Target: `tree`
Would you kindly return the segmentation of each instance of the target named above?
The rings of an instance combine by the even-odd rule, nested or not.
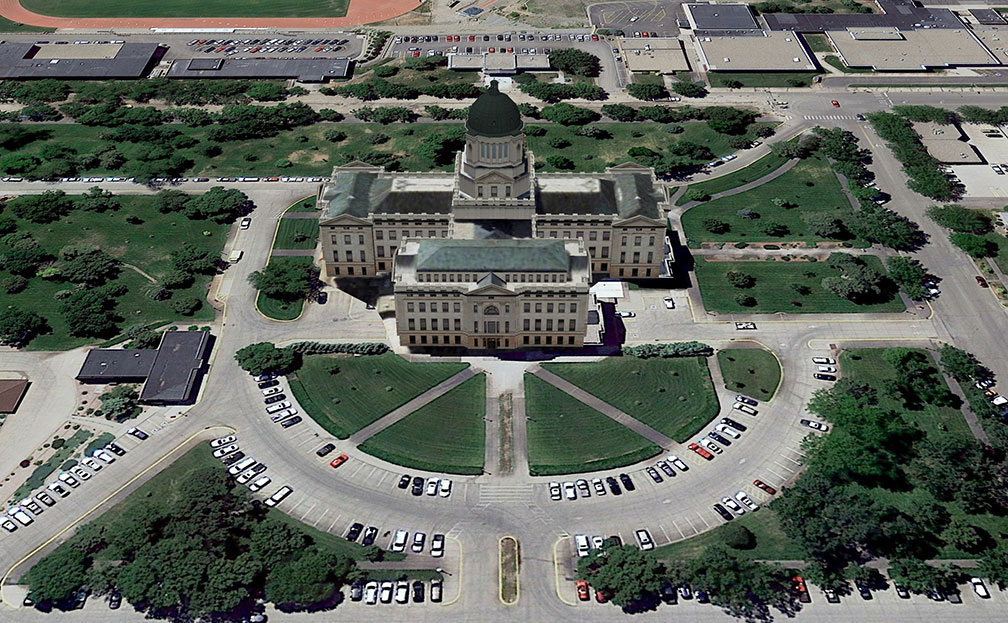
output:
[[[600,68],[600,60],[595,56],[582,50],[574,48],[562,48],[552,50],[549,54],[549,59],[551,66],[561,71],[581,76],[598,76]]]
[[[170,305],[172,310],[176,313],[183,316],[190,316],[200,309],[202,307],[202,303],[201,299],[194,297],[186,297],[173,300]]]
[[[888,277],[893,281],[911,298],[915,300],[921,300],[926,296],[926,292],[922,284],[927,273],[918,260],[901,256],[891,256],[886,259],[886,266]]]
[[[241,368],[253,375],[268,373],[287,374],[298,367],[300,360],[298,353],[288,348],[278,348],[267,341],[246,346],[236,352],[235,359]]]
[[[281,563],[269,570],[265,586],[265,593],[267,598],[285,609],[298,609],[325,601],[342,584],[352,568],[352,561],[346,556],[318,547],[313,547],[297,556]]]
[[[936,205],[927,209],[926,214],[939,225],[956,232],[964,232],[977,234],[991,231],[991,219],[979,211],[967,209],[955,204],[940,206]]]
[[[579,558],[575,577],[588,581],[594,587],[608,594],[614,604],[625,607],[652,600],[665,580],[661,563],[649,552],[645,552],[634,546],[606,546],[599,550],[591,550],[588,557]]]
[[[744,293],[739,293],[735,298],[736,303],[741,306],[746,307],[754,307],[757,303],[756,299],[752,296]]]
[[[38,266],[43,262],[47,261],[50,257],[27,232],[16,232],[4,236],[0,245],[0,267],[15,275],[26,277],[34,277]]]
[[[25,311],[15,307],[6,307],[0,310],[0,344],[19,348],[25,346],[36,336],[49,331],[49,326],[45,318],[32,311]]]
[[[778,157],[788,159],[799,158],[803,158],[807,155],[807,151],[796,141],[787,141],[774,143],[770,145],[771,153]]]
[[[948,344],[943,344],[938,351],[941,366],[944,372],[948,374],[964,385],[973,382],[979,374],[980,364],[972,354],[964,350]]]
[[[788,235],[790,231],[789,227],[782,223],[775,221],[764,221],[761,225],[761,229],[765,235],[772,237],[782,237]]]
[[[730,271],[726,274],[726,278],[729,283],[736,288],[745,289],[753,287],[756,283],[756,279],[752,275],[738,271]]]
[[[176,249],[170,252],[171,265],[177,270],[189,273],[210,274],[216,272],[217,268],[218,259],[207,251],[201,250],[190,243],[186,242]]]
[[[890,560],[889,575],[893,581],[902,585],[914,592],[925,592],[935,588],[947,588],[954,585],[959,570],[951,565],[933,566],[922,560],[910,558]]]
[[[612,138],[612,134],[607,130],[595,125],[585,125],[575,130],[574,135],[596,139],[607,139]]]
[[[100,249],[91,249],[84,251],[70,247],[62,252],[63,259],[61,266],[63,276],[69,281],[94,287],[103,285],[118,276],[120,268],[120,261]]]
[[[40,161],[37,157],[31,155],[15,153],[11,153],[0,157],[0,170],[8,174],[20,175],[32,172],[38,165]]]
[[[155,207],[161,213],[175,213],[184,211],[187,203],[192,196],[179,190],[169,189],[165,189],[158,192],[155,196]]]
[[[546,158],[546,163],[559,170],[571,170],[575,168],[575,163],[567,157],[559,155],[551,155]]]
[[[230,223],[248,211],[251,203],[246,195],[237,189],[226,189],[222,187],[216,186],[204,193],[190,198],[186,204],[185,211],[186,215],[195,219],[211,219],[219,223]]]
[[[949,240],[957,247],[966,253],[971,257],[978,259],[997,255],[998,251],[997,247],[993,242],[982,236],[970,233],[955,232],[949,236]]]
[[[465,141],[463,127],[455,126],[443,132],[428,134],[421,142],[416,151],[417,154],[425,157],[435,165],[443,165],[451,163],[454,159],[455,155],[463,146]]]
[[[100,337],[108,335],[114,331],[118,322],[119,318],[115,312],[115,297],[125,293],[125,286],[110,285],[76,291],[62,301],[59,310],[68,326],[70,335],[85,337]]]
[[[756,544],[756,540],[755,536],[748,528],[736,523],[731,523],[722,528],[721,539],[724,544],[734,549],[745,550],[752,549]]]
[[[720,106],[712,106],[705,109],[706,124],[713,130],[721,134],[740,135],[745,133],[749,125],[755,121],[756,114],[750,111],[732,107]]]
[[[663,85],[652,83],[634,83],[627,86],[627,91],[629,95],[637,99],[648,101],[669,98],[668,90]]]
[[[255,287],[268,296],[286,301],[292,301],[305,298],[316,288],[318,270],[314,265],[296,262],[274,262],[269,263],[263,271],[255,271],[249,275],[248,280]]]
[[[541,112],[542,116],[546,119],[553,122],[568,126],[573,125],[583,125],[596,121],[600,118],[599,114],[587,109],[574,106],[564,102],[544,107]]]
[[[787,584],[782,570],[758,562],[741,559],[724,545],[718,543],[708,547],[690,563],[690,575],[694,586],[707,592],[713,604],[724,608],[731,616],[765,620],[769,618],[769,603],[784,604],[783,599],[787,599],[785,592],[780,589]]]
[[[76,591],[86,583],[89,562],[85,553],[69,544],[65,543],[31,567],[23,579],[29,586],[29,596],[37,603],[58,603],[68,601]]]
[[[842,221],[828,213],[824,212],[811,212],[807,211],[800,214],[801,219],[812,234],[823,238],[834,239],[842,238],[847,232]]]
[[[839,274],[824,278],[822,282],[823,288],[829,290],[838,296],[857,302],[864,302],[877,299],[883,294],[882,275],[871,268],[860,258],[843,253],[832,253],[827,260],[827,264],[836,270]]]
[[[702,83],[697,83],[680,81],[673,84],[671,88],[676,93],[685,97],[696,98],[701,98],[705,96],[707,92]]]
[[[979,566],[978,575],[988,578],[1003,589],[1008,582],[1008,544],[1001,542],[994,548],[988,551],[980,558],[978,568]]]
[[[271,568],[280,562],[293,556],[305,548],[308,543],[305,533],[298,530],[290,524],[268,516],[254,525],[250,533],[249,552],[266,568]]]
[[[983,540],[976,527],[961,517],[954,517],[941,533],[942,540],[959,550],[973,553],[978,551],[983,544]]]
[[[637,110],[630,106],[625,104],[604,104],[601,109],[602,114],[616,121],[625,122],[636,121],[638,114]]]
[[[857,236],[873,242],[877,242],[891,248],[899,250],[911,250],[920,246],[922,242],[922,235],[916,224],[890,210],[872,203],[863,203],[850,221],[850,231]]]
[[[694,201],[705,202],[711,200],[711,195],[707,192],[699,188],[692,188],[687,190],[684,196],[689,201]]]
[[[730,228],[729,224],[716,218],[705,218],[702,223],[705,230],[713,234],[722,234],[728,232]]]
[[[38,195],[23,195],[9,202],[8,205],[16,216],[37,223],[45,224],[59,220],[69,214],[74,207],[73,201],[68,198],[64,192],[59,190],[48,190]]]
[[[99,396],[101,403],[100,413],[107,419],[121,422],[139,415],[142,410],[138,403],[139,395],[134,386],[130,385],[119,385]]]
[[[119,201],[110,191],[104,190],[97,186],[89,188],[88,193],[84,194],[77,202],[78,207],[86,211],[100,212],[117,211],[121,206]]]

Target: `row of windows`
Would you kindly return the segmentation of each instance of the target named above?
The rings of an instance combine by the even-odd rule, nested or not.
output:
[[[641,253],[636,251],[632,255],[631,263],[637,264],[640,263],[640,259]],[[649,251],[646,256],[647,258],[645,263],[649,264],[653,262],[653,252]],[[620,263],[626,263],[627,252],[620,252]]]
[[[568,309],[570,313],[576,314],[578,307],[576,302],[556,302],[537,303],[524,302],[522,311],[527,314],[534,312],[541,315],[544,309],[547,314],[558,313],[567,313]],[[407,313],[427,313],[428,309],[428,303],[423,301],[417,302],[407,301],[406,306]],[[500,313],[497,307],[489,305],[485,310],[485,315],[496,315]],[[461,302],[451,302],[452,313],[461,313]],[[440,313],[449,313],[449,303],[445,301],[440,301]],[[429,308],[431,313],[438,313],[438,301],[430,301]],[[479,304],[473,304],[473,314],[479,314]],[[510,314],[510,304],[504,304],[504,314]]]
[[[578,238],[584,239],[584,231],[562,230],[562,236],[565,239]],[[558,238],[558,233],[560,230],[550,230],[540,226],[538,229],[543,235],[538,237],[545,237],[547,230],[550,238]],[[588,235],[588,239],[593,241],[598,239],[599,230],[589,230]],[[603,229],[601,239],[604,241],[609,241],[611,237],[611,232]]]
[[[425,345],[429,343],[433,345],[461,345],[461,336],[435,335],[408,335],[408,341],[410,345]],[[565,336],[540,336],[536,336],[523,336],[523,345],[543,345],[553,345],[555,337],[555,345],[564,346]],[[505,339],[501,345],[496,339],[490,338],[484,339],[482,344],[478,338],[474,340],[474,347],[482,347],[496,348],[501,346],[510,347],[510,339]],[[576,341],[575,336],[566,336],[566,345],[575,345]]]
[[[480,157],[486,159],[484,158],[494,159],[507,158],[509,150],[509,143],[489,143],[491,144],[480,142]]]
[[[563,283],[569,280],[566,273],[536,273],[534,274],[518,274],[510,275],[505,279],[509,282],[536,283]],[[457,283],[461,280],[456,279],[457,275],[453,273],[435,273],[417,272],[417,282],[432,282],[437,283],[442,281],[450,283]],[[461,275],[463,282],[471,282],[477,280],[478,275],[465,273]]]
[[[566,313],[565,309],[568,305],[562,301],[556,304],[559,313]],[[536,302],[534,306],[535,313],[542,313],[544,303]],[[545,304],[546,313],[554,313],[554,303],[549,302]],[[523,308],[524,313],[531,313],[532,304],[528,302],[525,302]],[[569,303],[570,313],[577,313],[577,303],[574,302]]]
[[[427,230],[426,238],[434,238],[438,237],[445,238],[449,237],[447,228],[442,230]],[[375,229],[375,240],[384,240],[384,230]],[[394,230],[388,230],[388,240],[397,240],[397,232]],[[424,235],[422,230],[414,230],[414,238],[423,238]],[[401,233],[402,238],[406,238],[410,237],[409,230],[403,229]]]
[[[349,262],[354,262],[354,251],[349,249],[345,251],[345,259],[342,261]],[[365,252],[362,248],[359,251],[359,257],[356,261],[363,263],[367,261]],[[339,262],[339,250],[333,250],[333,262]]]
[[[355,267],[346,267],[346,272],[347,276],[355,276]],[[333,267],[332,270],[334,276],[341,276],[341,267]],[[358,273],[362,276],[368,276],[368,271],[367,267],[360,267],[360,272]],[[383,270],[383,266],[379,266],[379,270]]]
[[[477,187],[477,198],[484,198],[487,187],[489,190],[489,196],[492,198],[499,197],[500,190],[501,186],[497,185],[487,185],[479,184]],[[512,195],[512,187],[509,183],[508,185],[503,185],[504,198],[510,198]]]

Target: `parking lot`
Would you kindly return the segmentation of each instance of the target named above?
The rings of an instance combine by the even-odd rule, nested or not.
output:
[[[950,167],[955,175],[965,187],[965,198],[1003,198],[1008,197],[1008,162],[997,167],[1002,171],[999,175],[992,166],[987,164],[965,165],[955,165]]]
[[[596,4],[589,7],[589,17],[594,27],[623,31],[626,36],[632,36],[634,32],[647,32],[651,36],[676,37],[679,33],[677,19],[686,19],[680,2],[666,2],[657,0],[652,2],[620,2]]]

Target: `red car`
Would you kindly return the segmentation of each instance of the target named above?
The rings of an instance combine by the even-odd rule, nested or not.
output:
[[[592,39],[593,41],[597,41],[599,40],[599,36],[595,34],[592,35]]]
[[[475,35],[470,35],[469,34],[468,39],[470,42],[475,41]]]
[[[340,466],[348,460],[348,456],[346,454],[342,454],[333,459],[330,463],[331,467],[336,468]]]
[[[831,104],[832,102],[833,107],[839,108],[840,106],[839,102],[836,100],[832,100]]]
[[[798,600],[803,603],[809,603],[811,600],[804,579],[799,575],[792,578],[793,587],[798,597]]]
[[[695,443],[690,443],[687,448],[689,449],[705,459],[709,461],[714,458],[712,454],[704,448]]]
[[[988,288],[989,286],[985,279],[983,277],[979,276],[975,276],[975,278],[979,286],[983,288]]]
[[[495,48],[494,47],[490,47],[488,51],[491,53],[493,53],[495,52]]]
[[[589,592],[589,587],[587,582],[583,580],[576,580],[577,593],[579,600],[583,601],[587,601],[590,599]]]
[[[413,56],[414,57],[418,57],[420,56],[420,52],[419,50],[412,52]]]
[[[605,603],[608,601],[608,597],[600,590],[596,589],[595,595],[597,603]]]
[[[754,485],[763,490],[769,494],[772,495],[776,494],[776,489],[759,479],[755,479],[753,482]]]

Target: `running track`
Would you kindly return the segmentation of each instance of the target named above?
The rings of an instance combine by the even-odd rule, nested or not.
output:
[[[95,29],[128,28],[142,29],[153,28],[231,28],[314,29],[347,27],[376,22],[396,17],[416,8],[421,4],[416,0],[351,0],[346,16],[337,18],[247,18],[240,17],[206,18],[69,18],[48,16],[30,12],[21,6],[19,0],[0,0],[0,15],[12,21],[35,26],[59,28]]]

